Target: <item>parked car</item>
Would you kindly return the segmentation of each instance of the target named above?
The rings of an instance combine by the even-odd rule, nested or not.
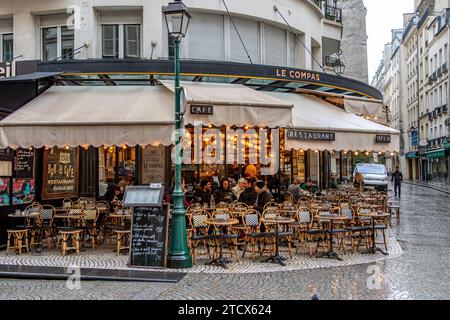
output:
[[[364,179],[364,185],[368,186],[372,186],[379,190],[387,191],[389,177],[385,165],[379,164],[372,164],[360,163],[356,165],[353,174],[353,178],[355,178],[355,174],[358,172],[362,174]]]

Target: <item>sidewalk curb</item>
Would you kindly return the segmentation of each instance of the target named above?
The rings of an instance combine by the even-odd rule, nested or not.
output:
[[[442,193],[450,194],[450,191],[448,191],[432,186],[419,184],[411,182],[404,181],[403,183],[411,185],[413,185],[421,187],[433,189],[437,191],[444,192]]]

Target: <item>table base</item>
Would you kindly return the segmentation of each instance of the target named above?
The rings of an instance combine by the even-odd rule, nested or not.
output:
[[[262,262],[271,262],[278,263],[283,266],[287,266],[286,265],[283,261],[287,260],[287,259],[283,257],[278,254],[269,257]]]
[[[213,259],[213,260],[207,263],[207,265],[214,265],[212,264],[219,266],[224,267],[222,268],[228,269],[228,268],[227,264],[233,262],[230,259],[226,258],[216,258],[218,259]]]
[[[365,250],[360,253],[365,254],[376,254],[378,252],[382,253],[384,255],[389,255],[389,254],[380,248],[378,247],[370,247],[370,248]]]
[[[335,251],[331,250],[330,251],[323,253],[315,257],[320,258],[324,258],[335,259],[341,261],[343,261]]]

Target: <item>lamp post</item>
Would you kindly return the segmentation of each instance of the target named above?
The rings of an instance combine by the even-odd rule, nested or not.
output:
[[[173,194],[174,203],[172,212],[171,239],[168,260],[169,267],[174,268],[188,268],[192,267],[192,259],[187,244],[187,238],[184,204],[184,195],[181,186],[181,165],[180,150],[181,128],[181,112],[180,100],[181,92],[179,75],[180,71],[179,51],[180,41],[186,34],[189,23],[191,17],[182,1],[176,0],[163,9],[168,32],[169,36],[174,37],[175,61],[175,186]]]

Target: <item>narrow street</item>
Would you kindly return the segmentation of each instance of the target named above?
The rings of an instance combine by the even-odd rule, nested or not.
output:
[[[321,299],[450,299],[450,195],[432,189],[404,184],[401,202],[401,220],[399,225],[393,220],[392,229],[404,252],[400,257],[387,259],[373,264],[366,264],[332,268],[318,268],[288,272],[279,272],[252,274],[222,274],[190,273],[178,284],[82,281],[80,289],[68,289],[65,281],[22,280],[4,279],[0,280],[0,299],[181,299],[310,299],[315,292]]]

